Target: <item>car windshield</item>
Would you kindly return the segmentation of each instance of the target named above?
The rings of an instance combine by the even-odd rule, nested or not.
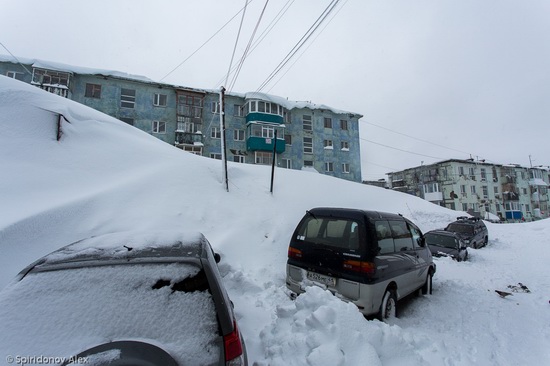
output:
[[[298,232],[298,240],[306,241],[311,243],[324,245],[340,249],[349,250],[355,250],[359,249],[359,223],[350,219],[344,219],[329,217],[319,217],[309,216],[302,224]]]
[[[445,235],[440,235],[433,233],[428,233],[425,235],[425,239],[428,244],[429,245],[442,247],[449,248],[453,248],[453,249],[457,247],[456,243],[455,238]]]
[[[453,223],[449,225],[448,230],[449,231],[460,233],[473,235],[474,231],[474,227],[470,225],[457,223]]]
[[[81,268],[31,273],[14,285],[0,297],[0,323],[3,329],[0,335],[0,354],[49,354],[69,357],[93,346],[113,340],[138,339],[145,341],[149,339],[169,350],[179,364],[192,365],[217,363],[220,352],[215,306],[201,269],[191,264],[176,263],[172,264],[130,264]]]

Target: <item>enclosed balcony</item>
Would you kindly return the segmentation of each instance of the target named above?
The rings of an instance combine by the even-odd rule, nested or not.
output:
[[[260,123],[253,122],[255,123],[248,123],[247,126],[246,135],[247,149],[251,151],[273,151],[276,142],[276,153],[283,153],[285,150],[284,129],[284,125]],[[275,131],[277,131],[277,139],[275,139]]]

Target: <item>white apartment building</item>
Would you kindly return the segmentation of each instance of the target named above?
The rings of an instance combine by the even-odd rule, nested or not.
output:
[[[392,189],[417,196],[439,205],[455,210],[467,212],[475,216],[494,218],[499,217],[508,221],[529,220],[549,217],[548,208],[549,204],[548,187],[550,183],[550,173],[548,168],[536,167],[529,168],[518,165],[509,165],[491,164],[484,161],[451,159],[429,165],[424,165],[396,172],[388,173],[388,187]]]

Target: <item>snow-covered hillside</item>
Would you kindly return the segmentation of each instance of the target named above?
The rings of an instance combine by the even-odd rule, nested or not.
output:
[[[448,259],[438,259],[433,295],[407,300],[401,304],[401,316],[391,325],[364,319],[353,305],[344,303],[319,288],[313,288],[293,302],[288,298],[284,282],[287,247],[292,231],[306,209],[318,206],[354,207],[400,213],[416,222],[424,231],[442,227],[461,213],[448,210],[411,196],[309,172],[279,169],[275,173],[274,194],[269,193],[271,167],[229,163],[229,193],[222,185],[222,162],[185,153],[111,117],[17,81],[0,76],[0,286],[4,287],[20,269],[37,258],[64,245],[89,236],[138,228],[156,230],[179,228],[202,231],[222,257],[220,268],[233,301],[251,361],[259,365],[497,365],[550,364],[550,278],[548,274],[550,222],[544,221],[526,224],[489,225],[489,247],[470,251],[471,262],[456,263]],[[532,293],[517,293],[503,300],[493,292],[519,282],[528,286]],[[61,140],[56,141],[58,114],[64,115]]]

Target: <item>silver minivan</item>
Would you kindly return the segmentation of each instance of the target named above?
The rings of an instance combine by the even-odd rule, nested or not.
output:
[[[419,228],[409,220],[397,214],[342,208],[315,208],[306,212],[294,232],[289,245],[287,266],[286,285],[295,294],[303,293],[308,285],[316,285],[327,289],[345,301],[353,302],[365,316],[376,315],[383,320],[396,316],[398,300],[420,289],[425,294],[432,294],[432,278],[437,269],[430,251]]]

